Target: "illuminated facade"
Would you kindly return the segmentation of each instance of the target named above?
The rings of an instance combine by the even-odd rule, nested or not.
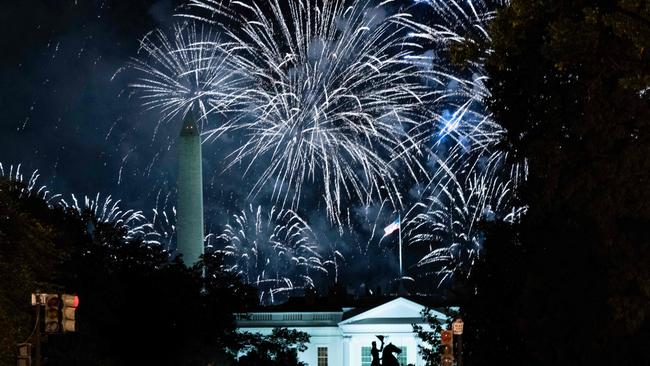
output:
[[[428,328],[422,317],[424,306],[402,297],[398,298],[370,308],[340,308],[336,310],[298,311],[263,311],[248,313],[249,318],[238,317],[237,323],[239,330],[266,334],[270,334],[273,328],[284,327],[305,332],[311,336],[307,351],[299,353],[299,360],[310,366],[370,366],[371,361],[370,350],[374,340],[379,348],[380,342],[375,335],[384,335],[386,344],[392,343],[403,351],[396,356],[402,366],[410,365],[421,366],[425,364],[418,352],[419,340],[413,330],[412,323]],[[439,312],[433,313],[441,319],[446,319],[445,315]]]

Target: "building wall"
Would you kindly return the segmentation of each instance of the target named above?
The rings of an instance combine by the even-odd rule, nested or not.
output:
[[[418,354],[417,349],[418,342],[415,334],[402,332],[394,333],[381,333],[376,331],[375,327],[369,327],[367,333],[361,328],[357,328],[355,334],[343,336],[339,327],[287,327],[310,334],[310,341],[306,351],[299,353],[299,360],[310,366],[317,366],[317,351],[319,347],[327,347],[328,351],[328,366],[357,366],[361,365],[361,357],[362,347],[370,347],[373,341],[377,341],[377,347],[381,346],[379,341],[376,337],[376,333],[385,335],[385,344],[391,342],[398,347],[406,347],[407,351],[407,363],[419,366],[423,366],[424,362]],[[241,328],[245,331],[267,335],[272,333],[272,327],[258,327],[254,328]]]
[[[306,351],[299,353],[298,357],[300,361],[304,362],[310,366],[317,366],[317,351],[318,347],[328,347],[328,366],[339,366],[348,365],[344,362],[343,353],[343,339],[339,327],[286,327],[308,333],[311,337]],[[273,327],[260,327],[248,328],[239,329],[254,333],[260,333],[264,335],[268,335],[272,333]]]
[[[424,366],[424,362],[418,352],[419,340],[413,330],[412,324],[418,324],[426,330],[431,330],[430,326],[422,319],[423,306],[407,299],[398,298],[343,320],[344,311],[336,312],[262,312],[249,314],[245,316],[237,316],[239,330],[270,334],[274,327],[284,327],[308,333],[310,338],[307,350],[299,354],[299,360],[310,366],[318,366],[318,347],[328,347],[328,366],[360,366],[362,361],[362,347],[371,347],[374,340],[379,348],[380,343],[376,335],[384,335],[384,345],[391,343],[398,347],[405,347],[406,364],[411,364],[417,366]],[[439,319],[445,319],[445,314],[434,312]]]

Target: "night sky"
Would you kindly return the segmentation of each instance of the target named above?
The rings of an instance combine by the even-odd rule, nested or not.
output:
[[[131,59],[138,56],[139,39],[156,28],[167,30],[179,19],[172,16],[182,0],[106,0],[25,0],[5,3],[1,13],[2,43],[0,107],[4,113],[0,127],[0,162],[6,166],[22,164],[21,170],[26,176],[38,168],[41,184],[47,185],[50,191],[79,197],[99,194],[121,200],[120,208],[141,210],[149,216],[153,208],[168,209],[173,205],[176,169],[176,153],[174,142],[180,128],[180,119],[155,129],[160,117],[157,110],[146,111],[129,85],[135,81],[134,71],[126,67]],[[355,288],[366,282],[371,287],[388,284],[386,280],[394,277],[397,271],[396,240],[386,239],[378,246],[376,238],[369,252],[363,254],[358,248],[367,246],[372,227],[362,219],[343,237],[328,223],[316,192],[302,201],[300,214],[309,221],[321,244],[337,248],[346,255],[346,268],[342,278]],[[222,173],[226,155],[240,143],[240,135],[225,135],[216,144],[204,144],[204,167],[205,211],[207,232],[219,232],[231,216],[250,205],[268,207],[272,204],[264,194],[249,200],[248,193],[252,186],[249,177],[243,177],[237,169]],[[377,207],[371,207],[370,212],[380,230],[395,217],[390,210],[376,213]],[[406,252],[406,266],[416,258]],[[361,215],[363,208],[359,206],[351,209]]]
[[[140,209],[146,205],[147,193],[138,187],[149,191],[158,181],[157,176],[170,168],[162,163],[150,176],[145,173],[146,164],[164,143],[151,139],[156,113],[144,113],[129,94],[127,73],[115,73],[137,54],[139,38],[155,27],[165,27],[172,19],[172,1],[22,1],[7,3],[2,13],[3,35],[1,39],[3,52],[2,65],[2,108],[5,112],[1,127],[1,159],[4,164],[22,164],[24,171],[40,170],[44,182],[54,191],[79,194],[111,194]]]

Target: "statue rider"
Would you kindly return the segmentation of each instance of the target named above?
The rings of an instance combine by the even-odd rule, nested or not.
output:
[[[381,348],[377,349],[375,341],[372,341],[372,345],[371,354],[372,359],[371,366],[380,366],[380,356],[379,356],[382,351],[384,347],[384,344],[383,337],[377,337],[380,339],[381,343]]]

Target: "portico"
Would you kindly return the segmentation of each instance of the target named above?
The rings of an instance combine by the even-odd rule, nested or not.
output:
[[[370,366],[371,359],[370,354],[371,345],[374,340],[380,346],[377,335],[384,335],[386,344],[391,343],[401,349],[402,353],[396,355],[401,366],[411,365],[422,366],[424,362],[418,352],[419,340],[413,331],[412,323],[428,327],[421,316],[424,306],[406,298],[399,297],[370,308],[341,308],[337,310],[303,311],[259,311],[248,314],[250,318],[239,317],[237,323],[239,330],[266,334],[270,334],[273,328],[284,327],[305,332],[310,335],[310,342],[306,351],[299,354],[299,359],[311,366]],[[446,318],[442,312],[433,312],[440,319]]]

